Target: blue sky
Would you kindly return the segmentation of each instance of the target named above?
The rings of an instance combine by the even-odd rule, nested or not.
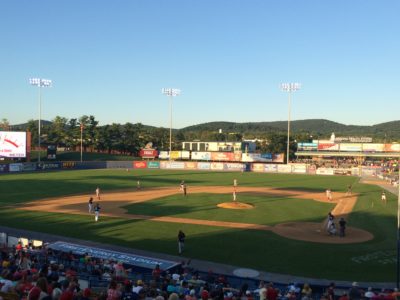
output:
[[[169,127],[169,99],[160,93],[162,88],[181,88],[182,94],[173,100],[173,127],[178,128],[213,121],[254,122],[288,120],[288,96],[279,89],[281,82],[300,82],[302,89],[292,94],[291,120],[322,118],[346,124],[371,125],[400,119],[399,81],[400,77],[400,1],[344,0],[329,1],[315,0],[253,0],[214,0],[82,1],[19,0],[15,1],[2,1],[0,5],[0,119],[5,118],[15,125],[38,117],[38,90],[27,82],[32,77],[53,79],[53,87],[44,89],[42,97],[42,119],[51,120],[57,115],[69,118],[78,118],[83,115],[94,115],[101,125],[113,123],[140,122],[147,125]]]

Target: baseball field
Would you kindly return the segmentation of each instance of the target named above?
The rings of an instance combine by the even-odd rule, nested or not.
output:
[[[54,234],[155,252],[177,255],[177,231],[183,230],[187,237],[184,257],[194,258],[270,272],[333,280],[392,282],[396,281],[397,196],[388,193],[388,201],[386,205],[380,201],[381,188],[375,185],[360,183],[358,178],[349,176],[326,176],[190,171],[154,170],[121,170],[94,170],[2,175],[0,179],[0,225]],[[342,216],[347,222],[346,237],[330,236],[326,230],[327,215],[332,210],[336,223]],[[95,197],[96,186],[101,188],[100,200],[95,199],[101,206],[100,220],[95,223],[93,214],[88,213],[88,197]],[[178,185],[183,179],[187,185],[187,197],[183,196]],[[232,196],[234,178],[238,183],[235,203]],[[328,188],[332,190],[333,199],[329,202],[324,191]],[[348,185],[352,185],[352,195],[346,194]],[[141,182],[141,189],[137,190],[137,180]]]

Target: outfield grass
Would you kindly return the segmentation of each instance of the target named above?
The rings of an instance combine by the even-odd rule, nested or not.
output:
[[[177,254],[176,235],[180,228],[188,235],[185,256],[272,272],[283,273],[335,280],[368,281],[396,281],[396,239],[397,227],[396,223],[397,201],[395,196],[390,194],[386,207],[380,203],[380,187],[355,183],[355,177],[295,175],[244,173],[216,173],[191,171],[137,170],[128,172],[121,170],[89,170],[25,174],[0,175],[0,221],[1,225],[68,236],[82,239],[171,254]],[[143,188],[159,186],[178,186],[181,180],[185,180],[189,187],[195,185],[225,185],[232,186],[233,178],[237,178],[240,186],[269,186],[285,189],[298,189],[323,192],[327,188],[337,191],[345,192],[348,184],[353,183],[353,192],[360,194],[359,200],[348,221],[348,225],[365,229],[374,234],[375,239],[366,243],[344,245],[322,244],[290,240],[265,231],[232,229],[186,224],[163,223],[146,220],[129,220],[117,218],[102,218],[98,224],[86,216],[20,211],[10,208],[9,205],[51,197],[85,193],[94,193],[95,187],[100,186],[103,191],[135,189],[137,179],[141,180]],[[186,202],[180,195],[167,197],[139,204],[129,205],[128,209],[133,213],[153,215],[163,215],[201,219],[236,221],[271,225],[288,221],[322,221],[332,204],[318,203],[313,201],[279,197],[268,197],[245,194],[246,202],[255,204],[259,209],[243,211],[213,209],[216,203],[230,201],[233,195],[190,194]]]

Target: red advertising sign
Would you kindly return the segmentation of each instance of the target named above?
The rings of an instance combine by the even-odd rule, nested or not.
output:
[[[339,150],[339,144],[329,143],[319,143],[318,146],[318,150]]]
[[[153,149],[141,149],[139,153],[139,156],[143,158],[153,158],[158,157],[158,151]]]
[[[147,162],[145,161],[134,161],[133,163],[133,167],[136,169],[143,169],[147,168]]]

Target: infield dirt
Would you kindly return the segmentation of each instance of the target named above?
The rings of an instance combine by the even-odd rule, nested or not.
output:
[[[186,218],[164,217],[159,217],[144,215],[135,215],[129,214],[122,207],[128,204],[143,202],[180,193],[178,187],[168,187],[166,188],[155,188],[130,191],[103,193],[101,197],[102,215],[105,216],[116,217],[128,219],[143,219],[160,222],[182,223],[224,227],[271,231],[286,238],[321,243],[344,244],[365,242],[374,238],[372,234],[364,230],[352,227],[346,227],[346,237],[331,236],[327,233],[326,226],[326,220],[321,223],[300,222],[292,223],[283,223],[273,226],[245,223],[202,220],[198,220]],[[79,195],[53,199],[46,199],[25,204],[22,210],[44,211],[62,213],[88,215],[88,209],[87,200],[94,195],[84,194]],[[325,202],[329,202],[326,198],[325,193],[320,193],[278,189],[263,187],[238,187],[237,192],[258,195],[270,195],[288,197]],[[357,200],[357,194],[347,195],[343,193],[333,193],[333,199],[329,203],[337,203],[332,212],[336,218],[342,217],[346,218],[351,212]],[[232,188],[225,186],[194,186],[189,188],[190,193],[232,194]],[[222,208],[216,207],[216,209],[224,209]]]

